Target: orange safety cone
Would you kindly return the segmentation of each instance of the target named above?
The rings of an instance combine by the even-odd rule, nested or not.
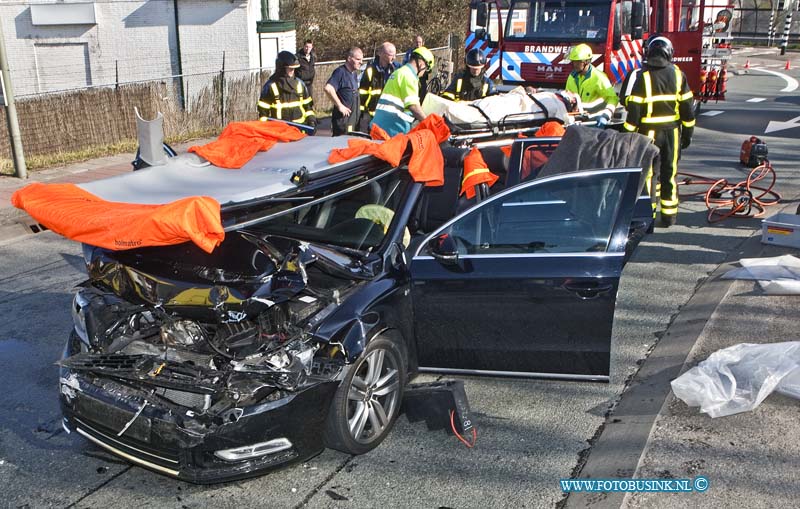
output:
[[[790,61],[788,60],[787,60],[785,65],[784,70],[789,70],[791,69],[790,65]]]
[[[745,65],[744,64],[744,69],[750,69],[750,64],[749,59],[747,59]]]

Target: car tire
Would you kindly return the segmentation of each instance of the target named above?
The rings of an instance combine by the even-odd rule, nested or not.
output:
[[[350,367],[335,395],[329,411],[324,434],[325,446],[349,454],[363,454],[371,450],[381,443],[392,429],[400,410],[407,373],[406,362],[402,340],[395,338],[396,334],[383,333],[372,340],[358,359]]]

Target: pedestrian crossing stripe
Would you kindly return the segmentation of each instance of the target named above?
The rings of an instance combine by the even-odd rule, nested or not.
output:
[[[711,111],[707,111],[699,114],[702,116],[709,116],[711,117],[719,115],[723,113],[724,113],[724,111],[718,110],[715,110]]]
[[[755,103],[762,102],[766,100],[766,98],[761,98],[755,97],[757,98],[752,98],[747,100],[746,102],[750,102]]]

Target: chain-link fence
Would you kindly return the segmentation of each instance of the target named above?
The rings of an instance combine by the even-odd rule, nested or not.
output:
[[[231,121],[257,120],[256,104],[263,84],[271,71],[260,69],[240,69],[188,75],[172,76],[160,79],[115,85],[93,87],[19,97],[16,102],[24,153],[30,168],[44,167],[121,151],[129,151],[135,149],[136,127],[134,108],[138,108],[143,118],[151,119],[160,111],[164,117],[164,131],[166,140],[174,142],[215,135]],[[330,74],[344,61],[318,63],[312,92],[318,116],[325,116],[333,106],[323,89]],[[0,109],[0,172],[11,173],[11,151],[4,106]],[[451,59],[451,49],[445,47],[432,49],[437,59]]]

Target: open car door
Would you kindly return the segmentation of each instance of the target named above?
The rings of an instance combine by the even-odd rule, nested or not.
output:
[[[521,183],[480,203],[437,229],[415,252],[410,264],[418,359],[422,371],[569,378],[608,381],[611,333],[615,303],[641,168],[595,170],[563,174]]]

